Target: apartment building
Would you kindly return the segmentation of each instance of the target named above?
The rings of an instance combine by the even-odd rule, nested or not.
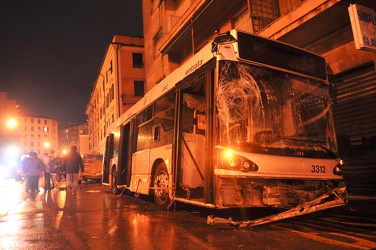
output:
[[[88,134],[88,124],[84,123],[86,124],[72,124],[60,127],[58,131],[59,142],[57,155],[63,155],[70,151],[70,147],[75,146],[77,147],[77,152],[82,153],[87,152],[88,144],[87,138]]]
[[[36,152],[40,156],[52,149],[56,151],[58,148],[58,122],[53,119],[29,115],[20,115],[16,104],[16,100],[8,99],[6,92],[0,92],[0,142],[3,150],[8,146],[13,146],[18,148],[18,153],[23,154],[32,151]],[[12,121],[12,125],[8,123]]]
[[[44,117],[24,116],[20,116],[18,119],[18,125],[19,143],[20,153],[27,153],[31,151],[36,152],[39,156],[43,156],[44,153],[48,153],[51,149],[55,151],[58,149],[58,123],[56,120]]]
[[[321,55],[326,59],[328,66],[329,80],[337,89],[337,96],[334,108],[334,115],[340,154],[346,161],[346,179],[357,183],[350,188],[350,192],[356,192],[360,189],[370,193],[375,193],[374,183],[376,164],[376,116],[372,115],[376,112],[376,75],[375,71],[376,51],[376,37],[374,36],[376,28],[376,2],[372,0],[301,0],[297,1],[285,0],[237,0],[229,1],[221,0],[217,1],[199,0],[142,0],[145,47],[146,91],[153,87],[201,49],[205,44],[210,43],[217,33],[223,33],[231,29],[237,29],[291,44]],[[354,19],[364,23],[367,34],[363,36],[356,32],[354,25]],[[358,40],[364,40],[365,46],[358,45]],[[355,10],[351,10],[351,5],[356,3]],[[359,17],[353,17],[354,13],[359,13]]]
[[[143,97],[145,90],[144,48],[143,38],[123,36],[114,36],[105,53],[103,61],[99,71],[98,76],[94,84],[90,99],[85,112],[88,117],[89,151],[94,153],[104,153],[106,128],[110,125],[126,110]]]

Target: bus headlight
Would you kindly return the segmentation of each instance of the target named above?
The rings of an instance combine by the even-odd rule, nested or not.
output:
[[[233,152],[229,150],[218,150],[218,158],[217,167],[221,169],[228,169],[241,171],[245,172],[252,171],[258,171],[258,167],[255,163],[248,159],[242,156],[238,155]]]
[[[340,162],[335,166],[333,170],[333,174],[338,175],[342,175],[343,162],[341,159]]]
[[[258,171],[258,167],[254,162],[247,160],[243,162],[243,171]]]

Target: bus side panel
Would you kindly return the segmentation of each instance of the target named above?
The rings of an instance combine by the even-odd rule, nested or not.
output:
[[[151,149],[150,152],[150,166],[153,166],[155,162],[159,159],[161,159],[165,162],[167,169],[167,170],[170,175],[172,171],[171,167],[172,157],[172,144],[169,144],[167,145]],[[150,169],[150,173],[152,170],[153,169]]]
[[[143,194],[149,194],[150,181],[152,181],[151,170],[152,172],[152,167],[157,160],[162,159],[166,164],[169,173],[171,173],[171,165],[172,149],[172,145],[168,145],[160,147],[151,149],[152,150],[145,150],[134,153],[132,157],[132,172],[130,186],[130,191]],[[173,179],[169,177],[170,183]],[[169,186],[173,185],[171,182]]]
[[[140,151],[133,154],[132,159],[132,171],[131,169],[132,174],[130,184],[130,191],[143,194],[147,194],[149,193],[150,173],[149,159],[150,155],[150,149],[145,149],[147,150]]]
[[[131,177],[130,186],[129,190],[137,194],[142,194],[147,195],[149,194],[149,190],[150,184],[149,175],[145,174],[133,174]]]
[[[132,175],[139,174],[149,174],[150,172],[149,160],[150,154],[150,149],[145,149],[147,150],[144,150],[134,153],[132,157]]]

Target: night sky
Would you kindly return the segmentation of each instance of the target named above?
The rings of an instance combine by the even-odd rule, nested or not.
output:
[[[85,110],[94,84],[97,78],[107,47],[114,35],[143,36],[141,0],[0,0],[0,92],[8,92],[8,99],[15,99],[20,108],[21,115],[27,115],[45,117],[57,120],[60,126],[86,122]]]

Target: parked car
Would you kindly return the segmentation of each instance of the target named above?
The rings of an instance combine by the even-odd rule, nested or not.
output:
[[[84,165],[84,172],[80,172],[80,176],[79,180],[87,181],[88,180],[98,181],[101,180],[102,176],[103,156],[102,154],[83,154],[83,157],[82,157]]]

